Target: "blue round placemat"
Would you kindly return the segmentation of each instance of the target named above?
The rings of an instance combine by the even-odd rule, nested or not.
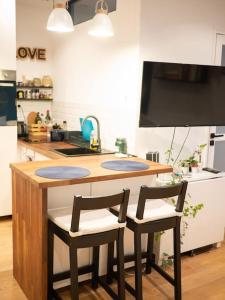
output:
[[[121,171],[136,171],[145,170],[149,169],[149,165],[144,163],[134,161],[124,160],[114,160],[110,161],[102,162],[101,167],[112,170]]]
[[[52,167],[47,167],[36,170],[35,174],[38,176],[51,179],[73,179],[85,177],[89,175],[90,175],[90,171],[87,169],[79,167],[61,166],[56,166]]]

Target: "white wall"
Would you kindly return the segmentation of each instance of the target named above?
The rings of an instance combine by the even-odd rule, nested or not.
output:
[[[142,0],[141,13],[141,29],[140,40],[141,64],[143,60],[162,61],[185,63],[214,64],[216,32],[225,31],[225,20],[224,16],[225,6],[225,2],[221,0],[192,0],[186,1],[174,0],[168,1],[160,0],[156,1],[150,0]],[[172,128],[143,129],[136,130],[136,149],[137,153],[142,154],[150,150],[160,150],[162,160],[164,160],[164,153],[169,147],[172,136]],[[208,142],[208,127],[192,129],[183,153],[184,157],[192,152],[198,144]],[[178,128],[174,147],[175,153],[179,148],[188,129],[185,128]]]
[[[0,69],[10,69],[15,70],[16,68],[16,41],[15,14],[15,0],[9,0],[5,1],[1,0],[0,3]]]
[[[51,34],[46,30],[46,26],[49,13],[51,12],[52,6],[50,2],[48,2],[37,0],[35,2],[30,0],[16,0],[16,40],[17,48],[22,46],[34,48],[32,47],[47,48],[47,61],[41,61],[26,59],[23,60],[17,59],[16,65],[17,67],[17,81],[22,81],[22,76],[25,75],[27,79],[32,79],[35,77],[41,78],[45,75],[50,75],[53,79],[52,64],[52,47]],[[32,102],[18,101],[19,104],[21,104],[25,112],[25,115],[32,111],[37,111],[45,113],[47,109],[51,110],[52,106],[50,101],[43,102],[33,101]],[[18,110],[18,119],[23,120],[20,110]]]
[[[52,71],[54,75],[55,91],[55,98],[53,104],[53,114],[56,120],[60,122],[67,120],[70,129],[79,129],[79,117],[94,113],[100,120],[104,147],[113,148],[116,136],[124,136],[128,138],[129,151],[144,156],[147,151],[159,150],[161,155],[161,161],[164,161],[164,153],[169,147],[172,136],[173,128],[143,129],[138,129],[138,122],[141,88],[142,66],[143,60],[167,61],[176,62],[208,64],[214,64],[216,32],[225,32],[225,20],[224,16],[225,4],[223,0],[197,0],[184,1],[174,0],[168,1],[160,0],[156,1],[150,0],[118,0],[117,11],[110,14],[115,30],[115,37],[111,39],[96,39],[87,35],[91,21],[75,26],[75,33],[65,34],[48,33],[45,29],[46,20],[49,8],[42,12],[40,16],[36,10],[37,18],[35,22],[42,31],[36,31],[36,35],[42,45],[44,40],[51,47],[49,41],[54,40],[53,50]],[[182,156],[190,155],[197,145],[208,141],[208,127],[202,128],[192,128],[191,132]],[[178,128],[174,148],[176,153],[179,148],[187,131],[187,128]],[[20,36],[30,36],[29,30],[25,28],[26,34],[22,30],[21,24]],[[31,2],[31,0],[18,0],[23,1]],[[35,19],[34,15],[31,19]]]
[[[118,0],[117,11],[110,14],[115,30],[115,37],[108,39],[98,39],[91,37],[87,34],[91,21],[76,26],[74,33],[70,34],[60,35],[53,34],[56,38],[54,57],[55,97],[55,101],[53,107],[54,116],[60,121],[67,118],[70,129],[71,128],[79,129],[79,117],[91,114],[96,115],[100,120],[102,131],[102,141],[103,147],[113,148],[116,136],[125,136],[128,140],[129,151],[134,151],[134,139],[137,96],[138,91],[137,88],[139,61],[138,62],[139,52],[138,40],[139,36],[139,20],[140,2],[135,0]]]

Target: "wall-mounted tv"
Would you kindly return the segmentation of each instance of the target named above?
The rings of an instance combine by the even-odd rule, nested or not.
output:
[[[139,127],[171,127],[194,126],[225,126],[225,67],[218,66],[200,65],[155,62],[149,62],[145,61],[143,67],[142,90]]]

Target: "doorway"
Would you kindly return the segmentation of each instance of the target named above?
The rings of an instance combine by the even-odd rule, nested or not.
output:
[[[225,126],[211,126],[209,132],[209,136],[208,165],[209,167],[217,169],[223,171],[225,171]],[[220,65],[225,66],[225,33],[223,34],[219,34],[219,32],[216,36],[216,45],[214,63],[216,65]]]

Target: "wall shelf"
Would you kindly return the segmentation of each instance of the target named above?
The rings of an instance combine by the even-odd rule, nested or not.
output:
[[[49,87],[41,86],[37,87],[39,86],[17,86],[17,89],[53,89],[53,86]]]
[[[44,101],[42,102],[49,101],[53,101],[53,99],[28,99],[24,98],[20,99],[16,98],[17,101],[28,101],[26,102],[33,101]]]

